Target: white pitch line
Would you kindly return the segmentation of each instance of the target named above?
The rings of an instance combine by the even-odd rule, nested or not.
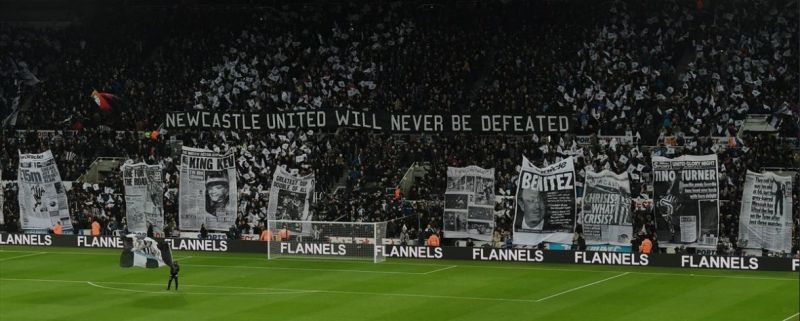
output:
[[[790,320],[799,315],[800,315],[800,312],[796,313],[788,317],[781,321],[786,321]]]
[[[281,267],[261,266],[222,265],[185,264],[185,266],[210,267],[219,268],[241,268],[260,269],[283,270],[312,271],[348,272],[370,273],[385,274],[395,274],[418,275],[426,274],[426,272],[413,272],[391,271],[360,270],[346,269],[334,269],[312,268]],[[35,255],[48,253],[57,254],[84,255],[101,255],[108,256],[112,255],[116,256],[119,254],[92,253],[72,252],[35,252]],[[216,257],[189,256],[181,258],[175,258],[178,260],[186,260],[190,258],[195,258],[204,259],[209,258],[220,259],[224,259],[224,257]],[[18,252],[33,252],[31,251],[15,251]],[[416,264],[420,266],[425,264]],[[28,257],[32,255],[24,255]]]
[[[180,292],[180,294],[197,295],[210,295],[221,296],[264,295],[287,294],[300,294],[313,293],[317,291],[292,291],[263,292],[241,293],[231,293],[209,292]],[[92,286],[105,289],[118,291],[142,293],[155,294],[166,294],[170,295],[179,292],[155,291],[147,291],[113,287],[99,285],[93,282],[87,282],[86,283]],[[155,284],[147,284],[141,283],[141,285],[157,285]],[[96,282],[99,283],[112,283],[110,282]]]
[[[198,285],[184,284],[183,287],[219,288],[224,289],[255,289],[262,290],[281,291],[288,292],[286,291],[303,292],[312,292],[312,290],[302,290],[286,288],[262,287],[258,288],[248,287],[228,286],[210,285]],[[15,281],[45,282],[58,283],[85,283],[90,281],[70,280],[48,279],[31,279],[9,278],[0,278],[0,280]],[[153,283],[131,282],[100,281],[99,281],[93,281],[96,283],[120,285],[140,285],[163,286],[163,283]]]
[[[329,290],[317,289],[286,289],[247,287],[208,286],[205,285],[183,285],[191,287],[209,287],[218,288],[239,289],[262,290],[286,290],[295,292],[283,292],[280,294],[318,294],[322,293],[333,294],[358,295],[375,296],[402,297],[428,298],[433,299],[454,299],[465,300],[488,301],[513,302],[522,302],[533,303],[537,301],[526,299],[500,298],[488,297],[470,297],[460,296],[432,295],[404,293],[370,292]],[[91,281],[64,280],[44,279],[24,279],[0,278],[0,280],[41,282],[66,283],[80,283],[85,284],[93,282]],[[158,285],[151,283],[137,283],[129,282],[125,283],[119,282],[99,282],[95,281],[96,283],[115,284],[146,285]],[[129,292],[135,292],[152,293],[154,292],[127,289],[123,289]],[[116,290],[122,290],[116,288],[106,287]],[[97,287],[102,287],[95,284],[90,284]],[[259,293],[249,293],[253,295]]]
[[[16,259],[33,256],[46,254],[46,252],[37,252],[35,253],[34,253],[23,255],[16,256],[5,258],[0,259],[0,262]]]
[[[424,272],[413,272],[391,271],[360,270],[346,269],[333,269],[311,268],[283,267],[259,266],[251,266],[229,265],[215,265],[193,264],[186,264],[185,266],[201,267],[222,268],[233,268],[256,269],[281,270],[306,271],[317,271],[340,272],[374,273],[379,274],[397,274],[414,275],[418,275],[427,274]]]
[[[626,275],[631,273],[627,272],[626,272],[608,278],[597,281],[577,287],[561,292],[536,300],[536,302],[540,302],[555,297],[568,293],[588,287],[594,285],[607,281]]]
[[[458,267],[457,265],[451,265],[453,266],[449,266],[442,268],[427,272],[421,273],[424,275],[430,274],[446,270]]]

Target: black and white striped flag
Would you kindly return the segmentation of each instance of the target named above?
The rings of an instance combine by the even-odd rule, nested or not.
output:
[[[133,234],[129,234],[123,239],[124,243],[123,251],[120,258],[120,266],[124,268],[133,267],[156,268],[164,266],[171,266],[173,263],[171,250],[168,244],[163,241],[158,241],[151,238]]]

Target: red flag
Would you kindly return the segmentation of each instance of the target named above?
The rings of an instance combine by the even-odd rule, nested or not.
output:
[[[110,112],[112,108],[111,109],[110,100],[116,97],[113,94],[100,92],[94,89],[91,95],[94,100],[101,110],[108,112]]]

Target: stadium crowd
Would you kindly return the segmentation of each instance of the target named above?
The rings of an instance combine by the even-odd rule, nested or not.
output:
[[[735,248],[741,195],[746,170],[760,171],[764,168],[800,168],[800,160],[790,157],[800,137],[799,73],[797,1],[731,1],[700,8],[694,1],[594,2],[544,2],[510,1],[461,4],[302,4],[260,8],[149,7],[97,13],[62,29],[34,29],[0,24],[0,102],[4,108],[0,152],[3,180],[14,181],[19,151],[25,154],[53,150],[63,181],[73,181],[69,195],[72,220],[85,229],[96,218],[104,228],[124,228],[125,207],[120,173],[106,174],[101,181],[86,185],[80,178],[100,156],[164,166],[166,223],[172,232],[177,228],[179,146],[236,151],[240,218],[233,229],[239,234],[257,234],[263,225],[273,171],[277,165],[316,175],[319,196],[312,210],[318,220],[391,221],[390,234],[398,235],[404,225],[420,230],[428,223],[440,228],[447,166],[475,165],[496,169],[496,195],[513,196],[522,154],[542,166],[570,156],[577,156],[576,172],[605,169],[631,173],[636,197],[653,197],[648,187],[650,156],[718,154],[720,166],[721,237]],[[160,129],[165,112],[175,110],[235,110],[272,112],[321,108],[440,113],[469,112],[540,113],[571,112],[577,121],[575,135],[394,135],[346,129],[335,131],[238,132]],[[427,172],[403,196],[385,192],[397,187],[410,165],[427,165]],[[748,114],[767,114],[775,133],[740,133]],[[496,205],[498,235],[510,237],[513,202],[505,199]],[[16,188],[11,182],[5,188],[5,226],[9,230],[17,229]],[[101,111],[89,95],[95,89],[115,95],[112,111]],[[799,177],[794,177],[794,249],[798,247],[800,216]],[[636,211],[635,224],[653,233],[653,216],[648,211]]]

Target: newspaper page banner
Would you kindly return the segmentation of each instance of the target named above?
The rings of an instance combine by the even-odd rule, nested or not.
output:
[[[787,253],[791,252],[792,222],[792,194],[793,184],[791,176],[779,176],[770,172],[762,174],[748,171],[746,177],[742,199],[739,223],[739,240],[744,248],[763,249]]]
[[[658,239],[661,243],[716,246],[719,233],[719,197],[717,155],[687,156],[672,159],[656,156],[652,158],[654,186],[654,198],[656,214],[656,224]]]
[[[148,224],[152,225],[154,234],[159,237],[163,237],[164,220],[163,209],[163,198],[164,192],[163,187],[162,170],[160,165],[150,165],[143,163],[125,164],[121,167],[125,192],[127,226],[129,231],[138,234],[145,234],[148,228]]]
[[[517,185],[513,240],[515,244],[535,245],[542,242],[565,243],[571,243],[576,221],[576,192],[574,163],[571,157],[544,168],[538,168],[523,156],[523,162]]]
[[[447,188],[445,193],[444,216],[443,228],[445,238],[470,238],[490,242],[495,225],[494,209],[495,201],[494,189],[495,185],[495,168],[487,169],[476,166],[466,167],[447,167]]]
[[[186,147],[182,147],[180,170],[179,205],[179,226],[181,230],[194,231],[200,230],[203,223],[208,230],[228,230],[235,222],[237,215],[237,205],[238,199],[235,162],[234,154],[232,149],[223,155],[209,150]]]
[[[302,176],[294,176],[282,167],[277,165],[273,178],[267,211],[268,220],[279,220],[312,221],[312,216],[310,210],[310,201],[314,190],[315,182],[313,174]],[[296,234],[308,234],[312,231],[310,224],[291,224],[285,227]],[[278,226],[278,228],[284,228],[284,226]]]
[[[66,231],[72,229],[65,186],[63,184],[52,152],[49,150],[40,154],[19,154],[18,179],[18,200],[20,212],[22,229],[52,229],[57,222],[61,222],[62,228]]]
[[[617,174],[607,170],[598,173],[587,171],[585,183],[586,188],[583,199],[582,210],[577,222],[582,224],[584,236],[587,244],[630,245],[633,229],[632,225],[630,183],[627,173]]]
[[[320,109],[316,110],[269,113],[194,111],[169,112],[165,114],[165,128],[185,128],[245,131],[271,131],[282,130],[356,128],[395,133],[415,133],[458,132],[526,134],[533,133],[569,133],[574,128],[573,117],[565,113],[527,114],[397,114],[385,112],[373,112],[350,109]]]

